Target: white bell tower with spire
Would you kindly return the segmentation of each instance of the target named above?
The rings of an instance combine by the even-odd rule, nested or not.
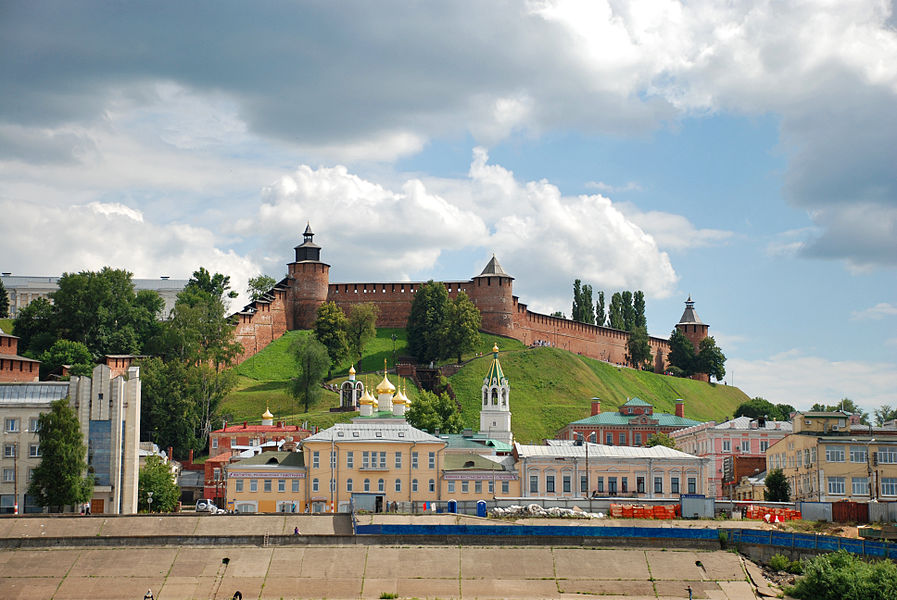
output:
[[[498,357],[499,350],[496,343],[493,348],[493,359],[489,371],[483,381],[480,418],[480,435],[509,444],[513,444],[513,436],[511,430],[511,415],[509,403],[509,383],[502,370]]]

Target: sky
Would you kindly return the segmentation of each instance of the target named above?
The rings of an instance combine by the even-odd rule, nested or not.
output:
[[[884,403],[897,408],[897,3],[880,1],[652,1],[220,2],[0,2],[0,270],[18,275],[51,275],[114,266],[142,278],[187,278],[200,266],[229,275],[243,305],[247,278],[264,273],[280,279],[308,222],[335,281],[464,280],[480,272],[493,253],[515,280],[515,294],[534,311],[570,313],[574,278],[605,292],[644,290],[650,334],[668,337],[689,296],[727,358],[725,381],[750,395],[803,408],[848,397],[870,412]]]

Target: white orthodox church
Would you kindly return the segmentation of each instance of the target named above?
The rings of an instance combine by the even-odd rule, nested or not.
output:
[[[480,436],[513,445],[513,435],[511,431],[511,414],[509,404],[509,383],[502,370],[498,357],[499,348],[494,344],[493,351],[493,360],[489,370],[483,381],[481,393]]]

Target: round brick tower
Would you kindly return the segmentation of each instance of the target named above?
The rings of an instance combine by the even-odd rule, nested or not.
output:
[[[303,243],[295,247],[295,261],[288,264],[289,282],[288,307],[286,312],[287,320],[287,329],[291,330],[300,329],[310,329],[315,321],[317,308],[327,300],[329,280],[329,265],[320,261],[321,248],[313,242],[314,234],[308,224],[303,236]]]
[[[488,332],[510,337],[513,333],[513,299],[512,284],[513,278],[504,271],[494,255],[480,275],[474,277],[471,282],[469,295],[481,314],[481,329]]]
[[[694,303],[689,295],[685,303],[686,307],[680,320],[675,327],[682,332],[692,343],[696,351],[698,351],[700,342],[708,336],[709,326],[701,321],[694,308]]]

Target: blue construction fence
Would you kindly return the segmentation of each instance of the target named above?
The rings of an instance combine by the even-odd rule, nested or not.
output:
[[[765,545],[789,549],[804,550],[835,551],[842,549],[854,554],[879,558],[897,558],[897,543],[811,534],[792,533],[770,530],[742,529],[727,530],[730,542]]]

